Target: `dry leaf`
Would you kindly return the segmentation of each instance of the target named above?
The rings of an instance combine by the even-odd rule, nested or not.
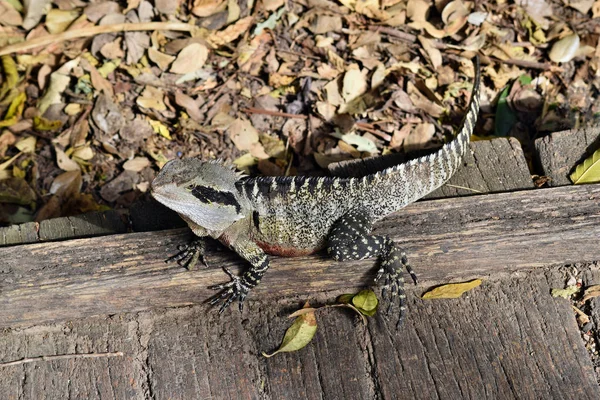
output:
[[[207,17],[215,14],[224,10],[227,5],[227,2],[223,0],[196,0],[193,2],[192,13],[199,17]]]
[[[579,36],[575,33],[575,34],[568,35],[554,43],[548,55],[551,60],[555,62],[569,62],[576,56],[580,46],[580,40]]]
[[[83,182],[81,173],[80,169],[75,171],[68,171],[61,174],[55,177],[50,188],[49,193],[62,196],[64,195],[69,196],[74,194],[80,192]]]
[[[435,133],[435,125],[428,123],[420,123],[422,124],[417,124],[408,137],[404,141],[404,149],[408,152],[416,150],[423,149],[427,143],[431,141]]]
[[[57,164],[59,168],[65,171],[76,171],[80,170],[79,164],[68,157],[62,149],[55,147],[56,156],[57,160]]]
[[[579,0],[581,1],[569,2],[568,6],[573,8],[585,15],[586,14],[588,13],[594,4],[594,0]]]
[[[20,13],[15,9],[13,5],[8,2],[3,0],[4,1],[0,1],[0,25],[5,26],[18,26],[23,23],[23,19]]]
[[[29,30],[33,28],[37,25],[48,10],[49,9],[51,0],[24,0],[23,4],[24,4],[25,11],[24,20],[22,26],[25,30]]]
[[[250,121],[244,120],[238,118],[229,126],[228,130],[230,138],[233,142],[235,146],[238,150],[245,151],[249,151],[252,147],[252,145],[259,142],[259,136],[257,131],[252,125]]]
[[[589,300],[593,298],[598,297],[600,296],[600,285],[594,285],[587,287],[584,292],[583,298],[581,299],[581,303],[584,303]]]
[[[170,72],[178,74],[185,74],[193,72],[202,68],[208,57],[208,49],[203,45],[199,43],[192,43],[181,50],[170,68]]]
[[[280,352],[288,352],[300,350],[310,342],[316,333],[317,325],[316,319],[313,311],[298,316],[292,325],[288,329],[278,350],[270,354],[262,353],[263,357],[271,357]],[[311,308],[307,302],[303,308]]]
[[[207,39],[210,43],[218,47],[232,42],[237,39],[243,34],[248,31],[254,20],[253,16],[248,16],[237,21],[233,24],[228,26],[224,30],[211,33]]]
[[[95,154],[92,148],[88,145],[86,146],[82,146],[77,148],[73,151],[72,156],[81,160],[89,161],[93,158]]]
[[[29,136],[19,140],[15,145],[15,147],[19,150],[24,153],[34,153],[35,151],[36,144],[37,140],[34,136]]]
[[[152,62],[154,62],[162,71],[166,71],[169,66],[174,61],[176,57],[162,53],[155,49],[151,47],[148,50],[148,56]]]
[[[41,114],[43,114],[51,104],[60,104],[62,101],[62,93],[68,86],[71,80],[70,72],[79,64],[79,58],[76,58],[65,63],[56,71],[51,74],[48,87],[44,95],[38,100],[37,107]]]
[[[169,131],[167,126],[161,122],[155,120],[149,119],[148,121],[154,131],[161,136],[162,136],[169,140],[172,140],[172,138]]]
[[[475,279],[470,281],[461,283],[454,283],[442,285],[434,288],[430,290],[423,294],[422,299],[432,299],[455,298],[459,298],[464,293],[480,285],[483,282],[479,279]]]
[[[368,85],[364,74],[357,68],[349,69],[344,76],[343,82],[342,95],[346,103],[347,103],[355,99],[365,93],[368,87]]]
[[[434,69],[438,69],[442,64],[442,56],[440,50],[434,47],[433,40],[427,38],[422,35],[419,35],[418,38],[422,45],[424,49],[427,53],[432,63]]]
[[[161,89],[147,85],[141,95],[136,98],[136,104],[142,107],[147,108],[151,108],[158,111],[165,111],[167,108],[164,102],[164,94]]]
[[[76,10],[67,10],[51,9],[46,16],[45,22],[47,30],[52,34],[60,33],[66,30],[72,22],[76,20],[79,16],[79,12]]]
[[[150,161],[145,157],[136,157],[132,159],[127,161],[123,164],[123,169],[129,171],[135,172],[139,172],[150,165]]]
[[[179,91],[175,92],[175,100],[176,104],[184,108],[189,116],[195,121],[199,123],[204,123],[204,114],[200,110],[200,105],[191,97]]]

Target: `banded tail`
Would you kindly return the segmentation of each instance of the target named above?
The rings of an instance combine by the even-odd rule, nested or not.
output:
[[[474,58],[475,74],[471,96],[467,111],[457,131],[456,137],[438,149],[428,154],[411,160],[407,162],[401,162],[407,157],[403,154],[391,154],[386,156],[336,163],[329,168],[333,175],[341,177],[362,177],[371,188],[373,193],[378,193],[382,205],[374,212],[379,216],[383,216],[395,211],[425,196],[445,183],[456,171],[461,165],[464,155],[469,147],[470,137],[474,130],[477,121],[479,109],[480,79],[480,67],[479,56]]]

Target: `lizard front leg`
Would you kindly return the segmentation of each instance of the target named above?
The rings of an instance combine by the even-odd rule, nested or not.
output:
[[[368,217],[368,213],[363,210],[352,210],[337,220],[328,237],[327,251],[335,261],[358,260],[378,256],[380,265],[375,282],[379,281],[383,277],[385,282],[381,293],[385,297],[389,290],[390,294],[388,312],[390,311],[393,300],[398,297],[400,309],[400,314],[397,324],[397,328],[401,325],[405,317],[406,303],[406,297],[404,291],[404,282],[403,271],[405,267],[416,284],[418,279],[409,264],[404,251],[396,246],[394,242],[387,236],[371,235],[372,223]]]
[[[269,260],[267,255],[253,242],[247,239],[243,239],[231,244],[231,247],[243,258],[251,264],[251,268],[245,272],[240,276],[236,276],[226,268],[223,269],[231,279],[228,283],[211,286],[210,289],[221,290],[221,292],[214,296],[209,300],[210,304],[215,305],[222,302],[219,313],[222,313],[233,301],[238,300],[240,312],[243,310],[243,303],[249,292],[253,288],[258,284],[269,267]]]
[[[187,244],[180,245],[178,248],[179,252],[165,260],[166,263],[175,261],[179,265],[184,267],[189,270],[195,267],[195,266],[200,259],[204,265],[208,266],[205,256],[206,242],[206,238],[202,237],[199,237]]]

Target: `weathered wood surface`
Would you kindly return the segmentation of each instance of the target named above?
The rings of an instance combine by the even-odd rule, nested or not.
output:
[[[127,232],[126,218],[119,213],[113,210],[105,212],[98,212],[69,217],[56,218],[43,221],[39,223],[32,222],[0,228],[0,246],[48,241],[63,240],[71,238],[79,238]]]
[[[379,223],[375,229],[376,233],[389,235],[405,248],[422,281],[421,289],[436,282],[502,273],[523,268],[544,267],[550,265],[600,260],[600,206],[600,185],[588,185],[431,201],[414,204]],[[226,276],[216,267],[191,271],[162,262],[165,256],[176,251],[177,244],[191,239],[186,230],[128,234],[0,248],[0,327],[26,325],[96,315],[186,305],[202,302],[212,293],[205,287],[226,280]],[[262,283],[253,292],[253,296],[282,296],[295,293],[313,293],[326,290],[363,286],[372,280],[374,260],[336,263],[321,254],[312,257],[275,258]],[[245,264],[231,252],[212,252],[208,254],[209,263],[215,266],[224,266],[237,270]]]
[[[535,141],[535,146],[537,153],[537,164],[542,174],[551,178],[550,186],[560,186],[573,184],[569,178],[570,173],[574,170],[577,165],[582,162],[596,150],[600,149],[600,126],[592,126],[586,128],[556,132],[544,137],[540,138]]]
[[[301,301],[286,300],[250,302],[243,316],[236,312],[218,316],[202,306],[95,317],[75,321],[0,332],[0,364],[29,357],[92,353],[123,352],[123,357],[78,358],[36,362],[0,368],[0,391],[3,399],[74,398],[97,399],[421,399],[551,399],[600,399],[591,361],[582,345],[569,301],[549,297],[550,288],[564,285],[562,273],[537,271],[482,284],[462,299],[426,301],[410,297],[410,315],[401,331],[395,331],[394,322],[375,316],[366,327],[352,314],[339,310],[330,310],[318,315],[319,329],[313,342],[299,352],[282,354],[266,360],[259,353],[276,349],[290,321],[284,317],[289,309],[300,307]],[[599,276],[597,269],[590,274]]]

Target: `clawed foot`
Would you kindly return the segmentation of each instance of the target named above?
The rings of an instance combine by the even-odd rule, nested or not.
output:
[[[188,244],[183,244],[178,246],[179,252],[165,260],[166,263],[175,261],[179,265],[184,267],[189,270],[195,267],[199,260],[208,268],[208,265],[204,254],[205,252],[205,243],[203,239],[198,239],[193,241]]]
[[[388,307],[385,313],[389,315],[395,300],[398,299],[400,314],[396,326],[397,330],[402,325],[406,312],[406,296],[404,290],[404,283],[403,270],[405,267],[416,285],[418,282],[416,275],[410,266],[404,252],[393,251],[386,257],[382,258],[380,267],[374,282],[379,282],[383,277],[384,284],[382,288],[382,299],[388,301]]]
[[[239,302],[239,310],[243,312],[243,303],[250,289],[243,279],[235,275],[228,269],[224,267],[224,272],[232,279],[229,282],[222,284],[211,286],[208,289],[217,290],[222,290],[222,292],[217,294],[209,299],[209,303],[212,305],[216,305],[222,302],[219,311],[220,315],[233,301],[238,300]]]

